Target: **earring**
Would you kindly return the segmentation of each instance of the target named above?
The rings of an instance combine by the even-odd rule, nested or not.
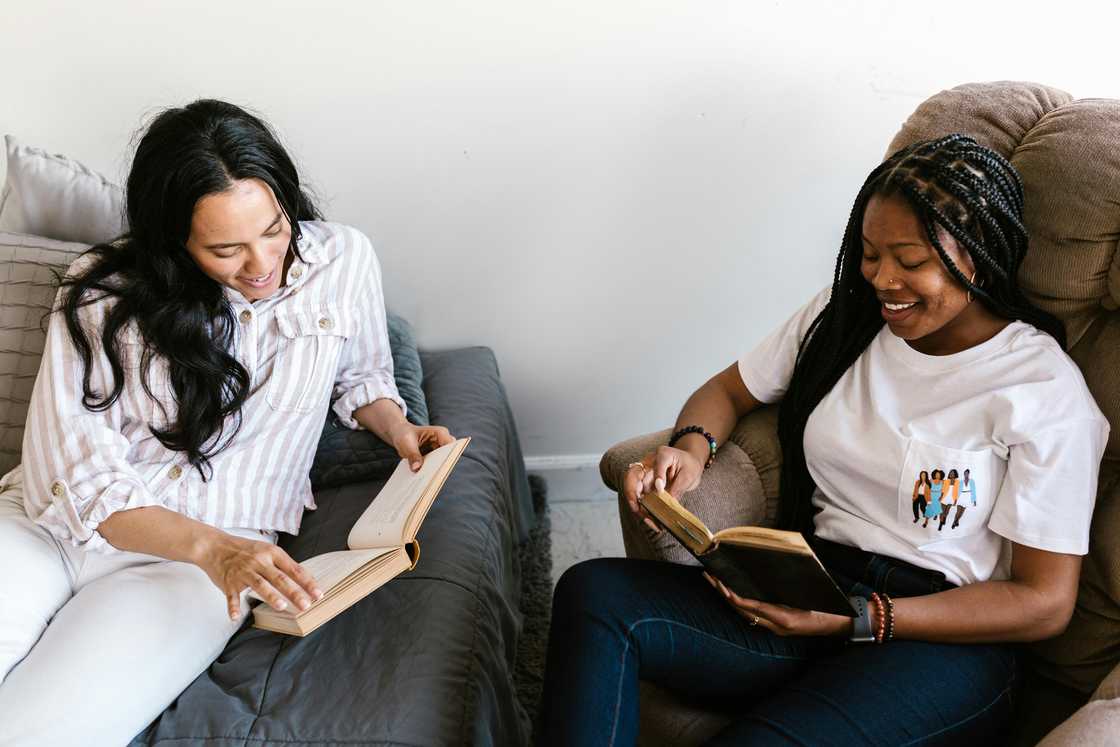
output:
[[[974,298],[972,293],[971,288],[969,288],[966,295],[967,299],[967,303],[971,304]],[[975,270],[969,280],[970,285],[974,283],[976,276]]]

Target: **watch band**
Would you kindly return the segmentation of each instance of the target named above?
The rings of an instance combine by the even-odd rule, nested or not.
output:
[[[848,638],[850,642],[861,643],[868,643],[876,641],[872,629],[872,625],[870,613],[870,606],[865,598],[858,596],[851,596],[849,600],[859,615],[853,619],[852,635]]]

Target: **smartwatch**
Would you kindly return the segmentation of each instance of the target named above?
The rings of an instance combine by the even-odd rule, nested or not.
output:
[[[853,596],[848,599],[858,614],[853,620],[852,632],[849,638],[849,642],[860,643],[870,643],[876,641],[873,633],[870,612],[870,606],[865,598],[858,596]]]

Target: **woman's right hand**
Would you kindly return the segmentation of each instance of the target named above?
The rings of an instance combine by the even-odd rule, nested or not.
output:
[[[647,454],[640,462],[631,463],[625,474],[623,484],[623,495],[631,511],[641,518],[655,532],[661,531],[638,501],[640,496],[655,490],[666,490],[676,498],[680,499],[683,494],[694,489],[699,485],[703,472],[703,465],[690,453],[681,449],[661,445],[656,451]]]
[[[301,610],[307,609],[312,601],[320,599],[323,593],[312,576],[297,563],[282,549],[268,542],[252,540],[218,530],[202,551],[198,564],[226,597],[230,620],[240,619],[241,593],[248,587],[275,609],[284,609],[290,604]]]

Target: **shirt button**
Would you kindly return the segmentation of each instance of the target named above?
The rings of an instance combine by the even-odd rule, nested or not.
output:
[[[301,268],[296,267],[291,270],[290,274],[292,278],[297,279],[301,277],[303,273]]]
[[[175,480],[179,479],[182,474],[182,468],[178,465],[173,465],[168,472],[168,476],[171,480]]]
[[[333,326],[333,322],[330,318],[324,317],[319,320],[318,324],[320,328],[325,329],[329,329]]]
[[[50,491],[53,496],[58,497],[63,496],[65,489],[62,483],[55,481],[51,486]]]
[[[252,318],[252,312],[247,309],[241,312],[240,317],[241,322],[246,323],[250,322]]]

